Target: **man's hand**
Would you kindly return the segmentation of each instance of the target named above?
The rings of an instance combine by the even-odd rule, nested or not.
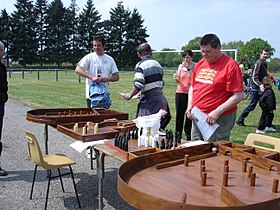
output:
[[[131,93],[125,93],[123,96],[124,99],[129,100],[132,98]]]

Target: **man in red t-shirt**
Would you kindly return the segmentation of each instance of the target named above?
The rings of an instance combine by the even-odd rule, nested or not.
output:
[[[236,61],[221,52],[221,46],[219,38],[213,34],[207,34],[201,39],[200,44],[201,51],[203,58],[198,62],[193,70],[193,75],[191,81],[191,86],[189,92],[189,96],[188,107],[186,112],[188,117],[191,119],[195,118],[191,112],[193,107],[197,106],[202,111],[207,114],[206,122],[210,125],[216,123],[220,124],[218,128],[208,141],[210,142],[224,140],[229,140],[230,136],[230,132],[234,125],[236,116],[237,104],[242,100],[244,95],[243,90],[243,83],[242,74]],[[202,135],[195,122],[193,119],[193,125],[191,137],[191,141],[198,140],[203,140]]]

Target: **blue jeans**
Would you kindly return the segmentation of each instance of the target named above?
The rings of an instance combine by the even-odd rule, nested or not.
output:
[[[251,90],[251,100],[249,105],[247,106],[239,117],[237,121],[240,122],[244,122],[245,118],[248,116],[251,111],[253,111],[258,103],[259,99],[259,91]]]

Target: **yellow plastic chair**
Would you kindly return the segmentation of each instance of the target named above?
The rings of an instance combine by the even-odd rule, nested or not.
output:
[[[37,167],[39,166],[47,170],[48,172],[48,182],[46,199],[45,204],[45,209],[47,208],[47,204],[49,191],[50,183],[51,179],[58,178],[59,176],[61,184],[62,188],[62,191],[65,192],[64,189],[62,180],[62,176],[71,174],[74,186],[74,188],[79,208],[81,208],[79,199],[74,178],[73,172],[71,166],[72,165],[76,164],[76,162],[65,155],[61,154],[57,154],[43,155],[42,154],[40,147],[34,134],[31,133],[26,131],[26,138],[28,145],[29,156],[31,159],[35,164],[35,168],[33,178],[32,186],[30,195],[30,199],[32,199],[32,197],[34,185],[36,175]],[[66,166],[69,166],[70,172],[62,174],[61,175],[60,168],[61,168]],[[53,169],[58,169],[58,174],[60,175],[55,176],[51,176],[52,170]]]
[[[265,149],[273,151],[280,152],[280,139],[275,137],[267,136],[259,134],[251,133],[249,133],[244,143],[245,145],[252,146],[263,149]],[[259,143],[262,143],[270,146],[274,148],[270,148],[259,145]]]

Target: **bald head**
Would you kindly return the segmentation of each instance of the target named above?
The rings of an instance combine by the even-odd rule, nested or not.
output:
[[[0,41],[0,59],[2,59],[4,55],[5,50],[3,49],[5,48],[3,43],[4,42]]]
[[[145,55],[152,54],[152,50],[149,44],[147,43],[142,43],[142,45],[141,43],[137,49],[137,52],[141,55]]]

